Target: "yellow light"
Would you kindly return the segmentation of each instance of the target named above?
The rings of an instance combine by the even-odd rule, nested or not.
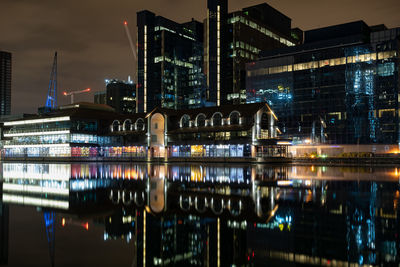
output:
[[[281,141],[283,142],[277,142],[277,145],[291,145],[291,142],[285,142]]]
[[[293,184],[293,182],[289,180],[279,180],[281,181],[277,181],[277,185],[280,186],[289,186]]]
[[[144,209],[143,214],[143,267],[147,266],[146,265],[146,212]]]

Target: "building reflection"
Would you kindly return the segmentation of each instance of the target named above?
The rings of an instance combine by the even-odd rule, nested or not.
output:
[[[7,265],[8,263],[9,240],[9,209],[8,205],[5,205],[2,200],[0,203],[0,265]],[[0,185],[2,184],[0,181]]]
[[[89,225],[93,223],[104,225],[104,241],[122,239],[134,246],[134,263],[138,266],[221,266],[276,265],[359,266],[400,264],[400,248],[398,214],[399,186],[399,172],[395,169],[355,169],[319,167],[243,165],[195,165],[105,164],[57,164],[3,163],[2,201],[6,204],[30,205],[40,207],[46,212],[54,211],[61,220],[62,226],[73,224],[79,225],[89,230]],[[8,206],[2,206],[1,228],[2,256],[4,240],[8,241]]]

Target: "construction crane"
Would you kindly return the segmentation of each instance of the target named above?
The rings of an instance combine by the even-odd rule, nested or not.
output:
[[[52,69],[50,77],[48,92],[45,107],[46,110],[51,110],[56,108],[57,106],[57,52],[55,52]]]
[[[65,91],[63,92],[64,96],[71,96],[71,104],[75,103],[74,102],[74,96],[75,94],[79,94],[89,92],[92,90],[90,88],[86,88],[88,89],[74,91],[68,92]]]
[[[135,62],[135,64],[137,60],[136,49],[133,43],[133,41],[129,30],[127,21],[124,21],[124,26],[125,30],[130,46],[132,53],[134,57]],[[136,63],[135,65],[135,70],[136,68]],[[136,71],[137,73],[137,70]]]
[[[129,43],[134,59],[135,72],[134,79],[135,83],[136,81],[136,100],[138,95],[138,90],[137,67],[137,57],[136,48],[133,43],[131,35],[129,30],[128,23],[125,19],[124,24],[125,31],[129,42]],[[136,103],[136,112],[138,112],[138,103]]]

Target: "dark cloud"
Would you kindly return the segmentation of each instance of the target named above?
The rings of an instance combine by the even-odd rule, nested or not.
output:
[[[193,18],[202,21],[206,14],[206,0],[193,0],[189,1],[179,0],[68,0],[0,0],[0,50],[13,52],[12,113],[34,112],[38,106],[43,105],[45,101],[54,50],[59,52],[59,91],[91,87],[93,91],[104,90],[104,78],[127,79],[127,76],[135,73],[130,48],[122,24],[124,20],[128,20],[131,33],[135,43],[136,35],[136,12],[143,9],[149,9],[155,13],[180,22],[185,22]],[[370,0],[338,0],[334,1],[320,0],[295,1],[290,0],[270,0],[268,3],[292,19],[293,26],[297,26],[305,30],[313,28],[342,23],[354,20],[364,20],[371,25],[384,23],[389,27],[400,26],[399,14],[400,4],[398,0],[384,0],[380,1]],[[244,7],[265,2],[260,0],[229,0],[229,11],[237,10]],[[93,94],[79,96],[76,100],[93,101]],[[70,100],[60,95],[59,104],[66,103]]]

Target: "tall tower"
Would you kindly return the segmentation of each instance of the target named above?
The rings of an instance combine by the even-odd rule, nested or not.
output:
[[[225,85],[225,74],[227,47],[227,40],[226,36],[227,34],[228,0],[207,0],[207,17],[205,22],[204,41],[204,65],[205,73],[207,76],[207,85],[208,89],[207,94],[207,99],[209,102],[213,102],[219,107],[226,97],[226,94],[224,89]]]
[[[194,20],[184,23],[179,23],[157,15],[149,11],[145,10],[137,13],[138,53],[138,66],[137,103],[139,112],[149,112],[156,107],[160,107],[172,109],[176,109],[196,107],[201,104],[201,97],[204,86],[203,80],[195,78],[198,76],[203,78],[202,67],[203,24]]]
[[[138,57],[137,98],[138,112],[149,112],[151,107],[153,107],[153,104],[155,97],[159,90],[159,88],[153,87],[151,82],[153,78],[153,62],[151,61],[153,58],[153,48],[154,30],[155,14],[149,11],[145,10],[137,13],[137,27]]]
[[[11,111],[11,62],[12,58],[11,53],[0,51],[0,115],[10,115]]]

